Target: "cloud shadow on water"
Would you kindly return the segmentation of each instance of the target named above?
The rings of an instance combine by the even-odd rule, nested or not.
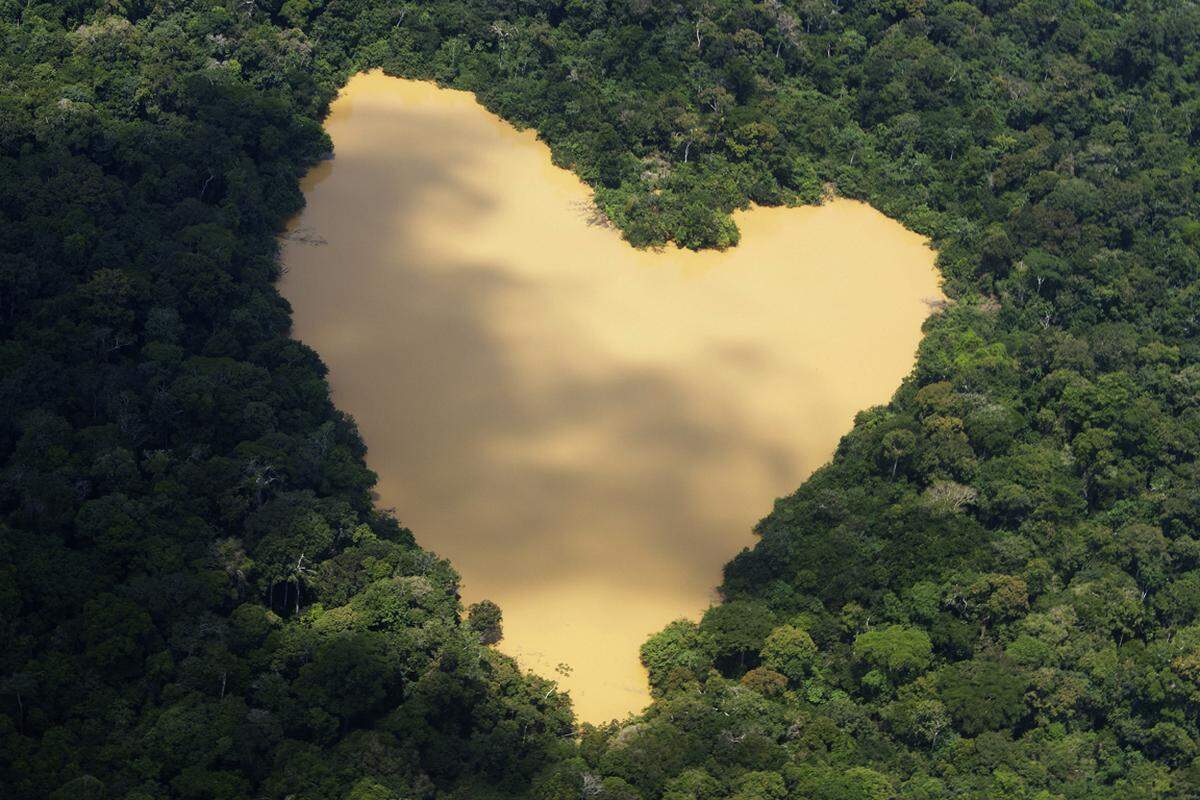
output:
[[[481,191],[471,172],[485,167],[483,154],[497,143],[452,119],[429,114],[394,136],[395,150],[381,152],[339,140],[331,175],[310,186],[310,206],[302,221],[329,245],[307,250],[289,247],[286,292],[296,308],[298,335],[319,350],[330,367],[337,404],[357,419],[369,447],[368,462],[380,475],[381,504],[394,507],[426,546],[449,553],[472,582],[475,563],[521,587],[598,575],[633,588],[664,580],[716,582],[715,566],[731,555],[728,533],[714,526],[713,508],[722,506],[721,473],[750,468],[774,476],[782,488],[797,469],[786,449],[749,429],[736,402],[697,386],[694,376],[678,376],[669,365],[611,364],[603,371],[562,365],[531,388],[493,322],[506,306],[537,289],[501,262],[453,261],[437,250],[438,236],[425,227],[432,215],[458,220],[460,236],[497,209],[498,196]],[[742,370],[769,367],[769,355],[743,343],[737,353]],[[381,108],[379,123],[363,122],[373,111],[356,108],[356,125],[387,124],[388,111]],[[411,156],[433,140],[437,158]],[[568,343],[586,354],[587,342]]]
[[[471,106],[396,110],[396,97],[433,90],[399,80],[352,110],[353,125],[335,109],[329,125],[338,156],[305,183],[309,206],[296,224],[328,243],[320,247],[285,241],[286,278],[280,288],[295,308],[296,336],[315,348],[329,366],[335,402],[361,426],[382,506],[393,507],[423,545],[450,558],[463,575],[468,598],[486,596],[544,619],[508,620],[533,634],[516,648],[547,655],[573,635],[573,652],[634,666],[634,677],[615,690],[626,695],[643,685],[636,673],[636,648],[663,607],[699,613],[723,563],[747,543],[758,514],[823,461],[849,418],[837,371],[799,364],[788,351],[839,334],[808,326],[813,341],[798,341],[799,315],[820,316],[819,303],[771,287],[720,303],[749,303],[746,319],[773,313],[783,334],[766,341],[761,327],[736,325],[677,359],[635,337],[687,338],[712,310],[693,294],[669,294],[677,267],[668,250],[649,261],[615,265],[634,251],[580,217],[578,183],[556,196],[547,186],[563,178],[548,169],[548,154],[511,141],[517,134]],[[645,300],[639,268],[668,281],[668,291],[633,311],[621,307],[622,290]],[[761,403],[785,372],[804,389],[803,407]],[[609,644],[621,652],[598,652],[595,640],[607,629],[630,629]],[[531,608],[529,598],[541,603],[579,606]],[[591,250],[607,236],[603,257]]]

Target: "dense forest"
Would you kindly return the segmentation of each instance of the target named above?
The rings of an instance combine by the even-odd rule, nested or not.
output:
[[[0,659],[0,789],[10,798],[510,798],[616,800],[1032,800],[1200,798],[1200,215],[1200,7],[1191,2],[1095,0],[497,0],[65,0],[0,0]],[[595,187],[597,205],[635,246],[726,247],[738,240],[728,212],[750,204],[816,203],[827,192],[864,199],[935,240],[949,304],[928,321],[915,368],[887,406],[862,411],[832,460],[758,525],[759,543],[727,565],[721,605],[655,634],[642,649],[656,701],[641,717],[577,730],[567,697],[491,648],[502,628],[495,606],[461,607],[456,573],[371,501],[373,481],[353,422],[333,407],[318,356],[289,338],[289,308],[277,293],[279,231],[302,203],[297,179],[330,150],[319,119],[350,73],[372,67],[466,89],[514,124],[535,127],[557,158]]]

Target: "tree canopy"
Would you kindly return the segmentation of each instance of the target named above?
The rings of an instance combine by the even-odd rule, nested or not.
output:
[[[1200,781],[1200,275],[1197,148],[1200,132],[1200,9],[1188,2],[1056,2],[1052,0],[428,0],[0,1],[0,632],[0,784],[12,798],[564,798],[832,800],[846,798],[1194,798]],[[759,523],[757,543],[727,564],[719,604],[698,623],[673,623],[642,648],[656,699],[643,716],[576,732],[566,696],[487,646],[502,634],[498,608],[462,609],[455,572],[371,501],[372,476],[353,422],[333,406],[318,356],[289,337],[289,308],[276,292],[278,235],[302,202],[298,178],[330,150],[319,120],[350,73],[373,67],[469,90],[508,121],[536,129],[556,158],[594,187],[597,207],[636,246],[728,247],[739,238],[728,212],[751,204],[813,203],[828,193],[863,199],[934,240],[949,302],[927,322],[914,369],[887,405],[861,412],[833,459]]]

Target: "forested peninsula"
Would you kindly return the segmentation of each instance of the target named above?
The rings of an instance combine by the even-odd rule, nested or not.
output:
[[[0,794],[7,798],[204,798],[646,800],[1087,800],[1200,797],[1200,229],[1195,198],[1200,117],[1200,8],[1189,2],[853,0],[565,0],[383,2],[379,0],[0,0],[0,671]],[[468,90],[508,121],[538,130],[558,161],[594,186],[597,209],[635,246],[734,247],[734,208],[818,202],[827,192],[864,200],[934,240],[949,302],[928,322],[915,367],[887,406],[862,411],[831,462],[761,520],[758,543],[726,566],[721,604],[652,636],[641,651],[656,701],[639,718],[577,728],[568,697],[493,649],[503,623],[494,605],[461,606],[456,573],[371,499],[374,479],[353,421],[334,408],[317,354],[290,338],[290,310],[277,292],[279,235],[303,202],[298,179],[331,151],[320,120],[348,76],[370,68]]]

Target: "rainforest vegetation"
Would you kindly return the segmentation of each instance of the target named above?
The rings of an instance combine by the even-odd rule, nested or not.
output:
[[[1200,6],[1181,0],[427,0],[62,0],[0,0],[0,787],[5,798],[172,798],[742,800],[1200,798],[1200,168]],[[371,67],[473,91],[499,115],[540,132],[558,160],[594,186],[598,208],[637,246],[726,247],[738,240],[727,212],[749,204],[814,203],[826,192],[864,199],[935,241],[949,303],[929,320],[914,370],[887,406],[862,411],[831,462],[760,522],[758,544],[728,563],[721,604],[652,636],[642,651],[656,699],[643,716],[577,732],[567,697],[494,650],[503,622],[494,605],[463,609],[453,567],[424,551],[392,515],[372,507],[372,476],[353,422],[333,407],[317,355],[289,338],[289,309],[276,292],[278,233],[302,203],[298,177],[330,151],[320,117],[350,73]]]

